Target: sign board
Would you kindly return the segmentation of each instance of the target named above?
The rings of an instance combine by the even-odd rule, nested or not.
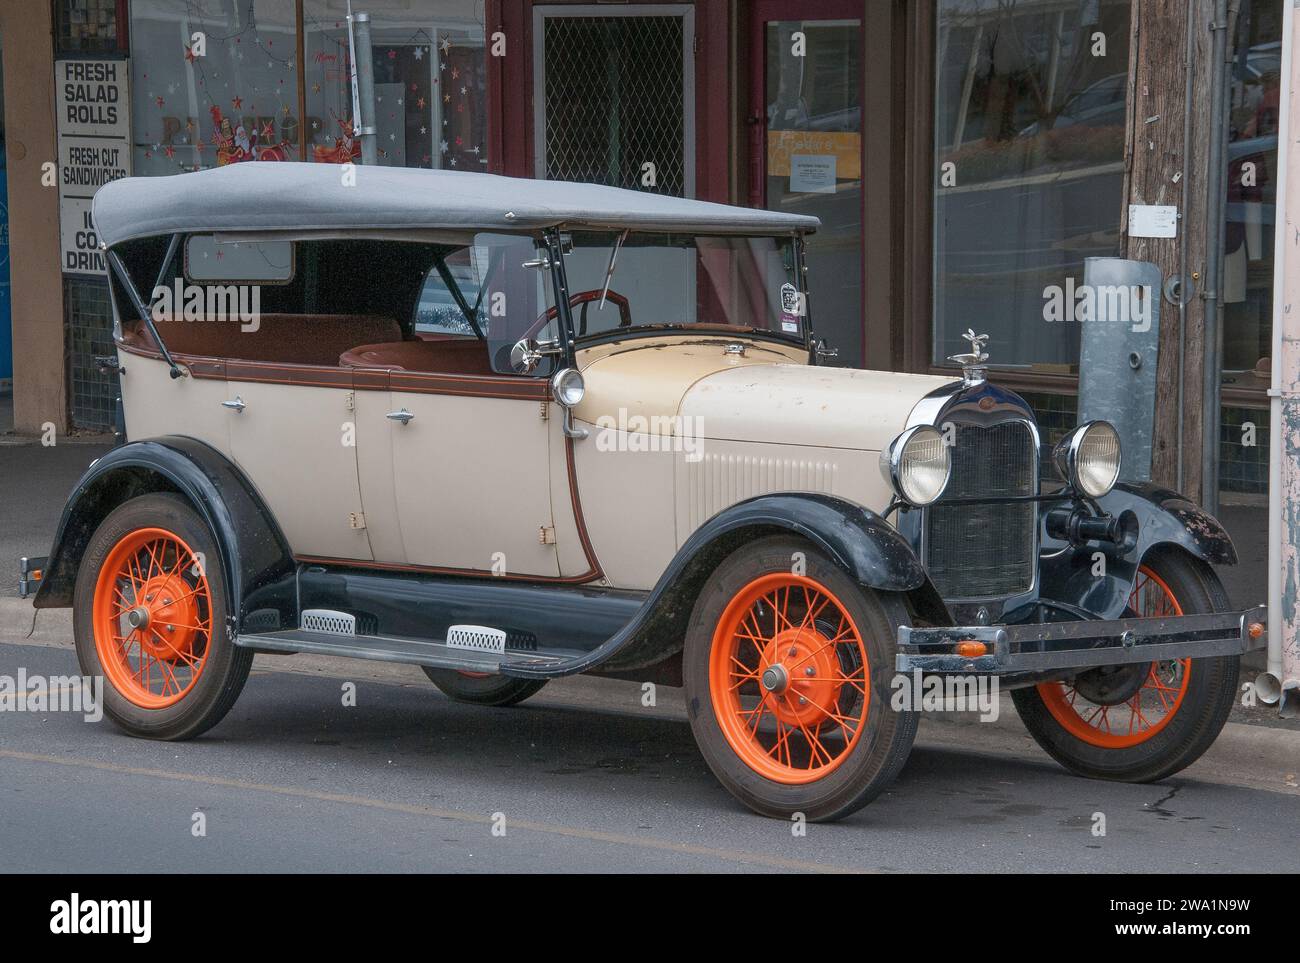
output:
[[[1130,237],[1173,238],[1177,236],[1177,207],[1166,205],[1130,205],[1128,211],[1128,227],[1127,232]]]
[[[55,83],[62,270],[64,274],[103,275],[106,271],[106,262],[91,220],[91,201],[96,190],[106,182],[130,175],[131,157],[129,79],[129,61],[121,59],[94,59],[86,60],[62,60],[55,62]]]
[[[795,157],[824,159],[828,156],[833,158],[833,172],[838,179],[857,180],[861,177],[861,135],[856,132],[814,131],[789,131],[769,130],[767,136],[766,172],[768,176],[783,177],[794,176]]]

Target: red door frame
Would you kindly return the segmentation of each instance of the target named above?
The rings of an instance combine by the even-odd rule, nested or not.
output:
[[[490,172],[533,178],[535,170],[533,66],[532,12],[535,0],[486,0],[488,71],[488,156]],[[729,90],[729,45],[728,0],[693,0],[694,13],[695,49],[695,172],[696,198],[724,202],[730,200],[729,141],[729,97],[709,96],[709,92]],[[493,34],[499,31],[506,39],[506,57],[492,57]],[[535,5],[590,4],[593,0],[546,0]],[[674,3],[678,0],[647,0]]]
[[[747,7],[750,15],[743,27],[748,33],[749,77],[744,116],[745,134],[742,147],[748,163],[737,165],[748,172],[744,203],[751,207],[764,208],[766,201],[766,23],[779,20],[858,20],[862,55],[866,57],[866,5],[860,0],[753,0]],[[864,365],[868,342],[866,326],[866,287],[870,281],[867,272],[866,214],[867,180],[866,137],[861,136],[860,177],[861,182],[859,219],[861,225],[862,273],[864,292],[859,323],[862,330],[863,357],[854,360],[855,365]],[[861,116],[860,127],[865,136],[866,112],[865,68],[858,79]]]

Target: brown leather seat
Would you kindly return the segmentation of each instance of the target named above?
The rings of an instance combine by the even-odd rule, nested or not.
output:
[[[345,352],[337,359],[340,366],[379,368],[436,373],[493,375],[488,359],[487,346],[476,338],[457,337],[433,340],[398,341],[360,345]]]
[[[261,314],[255,330],[244,330],[237,318],[205,319],[190,321],[167,319],[155,323],[159,336],[173,354],[246,360],[335,366],[341,353],[358,344],[398,340],[402,337],[400,326],[393,318],[371,315]],[[155,348],[144,324],[137,321],[124,326],[124,342],[130,346]]]

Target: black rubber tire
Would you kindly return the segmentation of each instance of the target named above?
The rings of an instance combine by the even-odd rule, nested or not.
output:
[[[132,736],[173,741],[193,738],[214,726],[228,713],[246,682],[253,659],[252,651],[235,646],[227,633],[228,591],[221,566],[218,546],[206,523],[181,497],[168,493],[153,493],[131,499],[110,512],[91,537],[78,569],[74,593],[74,641],[82,674],[104,678],[104,710],[107,717]],[[112,548],[127,534],[144,527],[161,527],[181,537],[192,549],[211,561],[205,571],[211,595],[212,629],[206,663],[192,690],[177,704],[160,709],[147,709],[131,703],[108,682],[96,651],[92,613],[95,590],[101,567]]]
[[[894,780],[910,754],[919,721],[919,713],[898,711],[891,707],[891,680],[895,677],[896,628],[911,621],[902,597],[862,587],[805,540],[788,536],[773,536],[754,541],[728,556],[708,578],[694,606],[685,641],[683,668],[688,715],[697,744],[714,775],[740,802],[761,815],[790,820],[798,812],[810,821],[821,822],[843,818],[870,802]],[[850,756],[823,778],[799,786],[768,779],[745,763],[730,746],[718,722],[710,694],[709,665],[715,627],[731,599],[758,576],[775,572],[790,572],[795,553],[801,553],[806,565],[805,574],[833,592],[861,631],[867,651],[871,698],[864,730]]]
[[[548,680],[527,680],[495,675],[484,677],[467,676],[459,671],[422,667],[427,677],[445,694],[454,701],[487,707],[506,707],[515,705],[534,695],[544,687]]]
[[[1060,764],[1074,773],[1092,778],[1128,782],[1152,782],[1173,775],[1197,760],[1214,742],[1229,717],[1236,697],[1241,657],[1237,656],[1192,659],[1187,690],[1173,717],[1149,739],[1130,747],[1113,748],[1091,745],[1071,733],[1053,717],[1035,686],[1011,691],[1018,714],[1037,743]],[[1167,549],[1148,556],[1142,563],[1167,584],[1185,615],[1231,610],[1227,595],[1212,567],[1180,550]]]

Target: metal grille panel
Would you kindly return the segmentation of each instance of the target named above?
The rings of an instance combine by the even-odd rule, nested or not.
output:
[[[548,179],[589,182],[685,197],[689,189],[685,146],[686,88],[684,68],[685,21],[680,16],[616,16],[594,17],[548,16],[543,19],[544,104],[543,108],[544,168],[539,174]],[[646,163],[654,165],[654,185],[643,181]]]
[[[1032,433],[1023,422],[1010,422],[988,427],[957,424],[953,448],[951,481],[942,499],[926,512],[927,568],[938,590],[947,600],[1004,597],[1028,590],[1033,584],[1036,562],[1037,504],[1031,503],[944,505],[945,500],[968,497],[995,497],[1037,494],[1036,452]]]
[[[95,356],[110,356],[117,352],[112,337],[112,313],[107,278],[66,277],[64,283],[71,420],[74,427],[88,429],[112,429],[115,418],[115,401],[119,391],[118,376],[101,371],[94,362]]]

